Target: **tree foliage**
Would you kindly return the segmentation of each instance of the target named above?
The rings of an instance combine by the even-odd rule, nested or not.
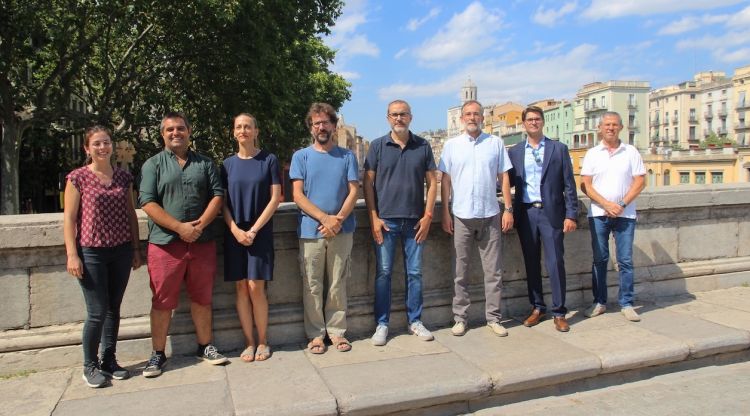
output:
[[[307,137],[303,116],[312,101],[325,101],[339,107],[349,96],[349,83],[328,69],[335,54],[319,40],[339,15],[342,4],[340,0],[265,0],[193,0],[178,2],[159,0],[133,0],[126,2],[51,0],[37,2],[0,0],[0,110],[3,125],[2,164],[0,171],[0,209],[2,213],[18,213],[18,161],[22,140],[34,140],[40,134],[26,134],[33,129],[48,129],[54,137],[79,132],[89,124],[98,123],[114,126],[116,139],[127,139],[135,144],[138,156],[136,166],[161,147],[158,131],[159,118],[167,109],[184,111],[193,123],[193,137],[198,149],[219,159],[233,152],[230,126],[233,115],[242,111],[252,112],[258,118],[263,146],[285,160]],[[69,105],[73,97],[85,103],[87,111],[81,112]]]

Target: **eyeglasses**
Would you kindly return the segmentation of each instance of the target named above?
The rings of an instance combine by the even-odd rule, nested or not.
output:
[[[398,113],[389,113],[388,116],[389,118],[394,119],[403,118],[407,118],[411,116],[411,113],[407,112],[402,112]]]
[[[540,118],[526,118],[526,120],[524,121],[531,123],[537,123],[542,122],[542,119]]]
[[[537,165],[541,165],[543,161],[541,160],[539,149],[532,148],[532,155]]]

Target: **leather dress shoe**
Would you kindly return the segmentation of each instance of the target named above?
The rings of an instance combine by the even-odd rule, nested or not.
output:
[[[535,326],[545,318],[545,313],[540,310],[541,309],[535,308],[534,308],[531,313],[528,317],[523,323],[524,326],[529,327]]]
[[[571,329],[565,317],[563,316],[555,316],[553,320],[554,320],[555,327],[558,331],[563,332],[567,332]]]

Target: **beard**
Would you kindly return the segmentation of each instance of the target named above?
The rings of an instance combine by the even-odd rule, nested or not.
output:
[[[332,137],[332,133],[330,132],[321,132],[316,135],[313,136],[314,140],[318,143],[322,145],[326,144],[330,141]]]

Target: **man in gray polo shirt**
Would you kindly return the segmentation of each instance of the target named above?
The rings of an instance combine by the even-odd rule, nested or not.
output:
[[[364,191],[374,242],[376,258],[375,301],[374,313],[377,325],[372,341],[375,346],[385,345],[387,337],[391,302],[391,278],[397,241],[401,241],[405,268],[406,290],[405,299],[409,332],[426,341],[434,340],[433,336],[421,322],[422,304],[422,254],[429,231],[437,192],[436,167],[431,147],[426,140],[410,132],[409,127],[412,117],[410,105],[402,100],[395,100],[388,105],[387,120],[392,128],[390,132],[372,142],[365,162]],[[427,185],[427,199],[425,200],[425,181]]]

